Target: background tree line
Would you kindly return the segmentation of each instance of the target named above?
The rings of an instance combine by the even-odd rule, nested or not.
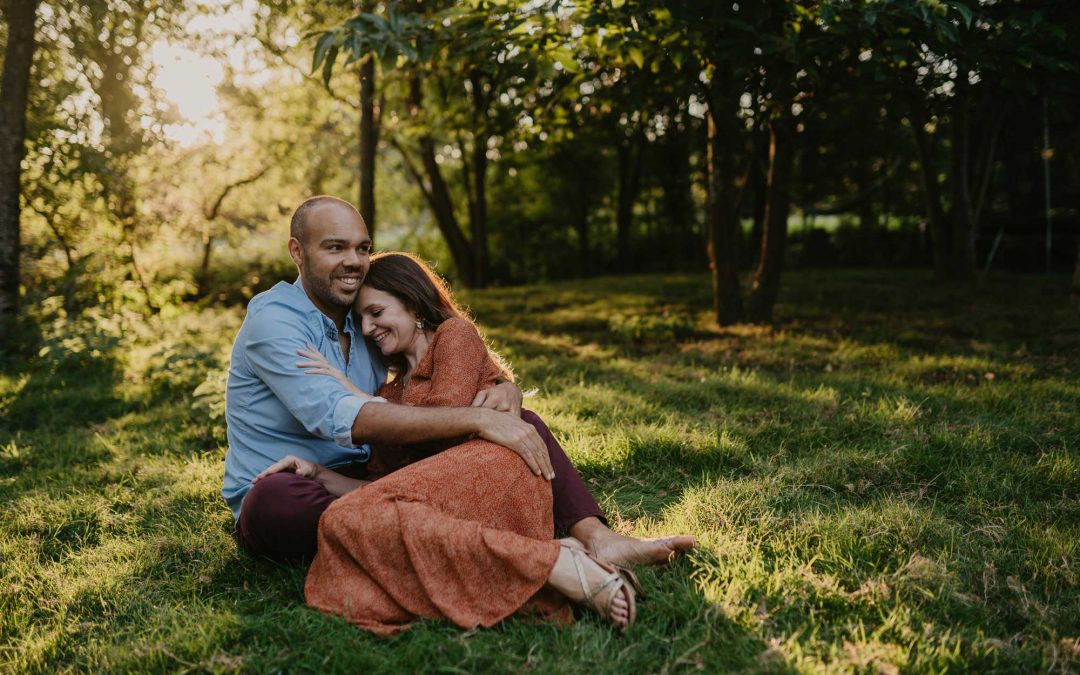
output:
[[[75,311],[91,305],[153,314],[180,300],[241,301],[290,272],[280,242],[289,211],[308,194],[331,193],[355,199],[381,247],[407,247],[441,262],[441,269],[466,287],[643,271],[710,269],[717,322],[770,321],[785,264],[927,265],[943,280],[968,281],[991,264],[1029,269],[1070,268],[1077,260],[1079,8],[1071,0],[947,0],[714,2],[710,0],[446,1],[257,2],[4,0],[0,40],[4,55],[0,100],[0,312]],[[215,128],[184,139],[179,94],[161,85],[159,47],[176,43],[217,63]]]

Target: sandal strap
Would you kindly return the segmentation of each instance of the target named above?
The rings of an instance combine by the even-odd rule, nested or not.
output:
[[[610,620],[611,616],[611,606],[615,598],[626,584],[619,572],[613,572],[599,581],[596,586],[590,583],[581,560],[581,556],[590,557],[585,551],[571,547],[564,547],[571,551],[571,555],[578,577],[580,586],[586,600],[596,611],[602,611],[597,602],[597,596],[614,584],[615,585],[608,597],[602,612],[603,616]]]

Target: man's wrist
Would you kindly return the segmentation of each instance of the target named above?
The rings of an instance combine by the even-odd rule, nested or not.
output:
[[[471,433],[479,435],[489,426],[490,415],[493,411],[491,409],[482,407],[472,407],[466,409],[471,417],[470,419]]]

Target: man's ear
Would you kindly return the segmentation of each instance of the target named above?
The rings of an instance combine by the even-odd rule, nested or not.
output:
[[[294,237],[290,237],[288,244],[289,253],[294,263],[297,265],[298,269],[302,269],[303,251],[301,243]]]

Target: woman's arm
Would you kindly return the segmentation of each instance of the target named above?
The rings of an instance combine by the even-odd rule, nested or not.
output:
[[[422,400],[409,401],[408,392],[406,387],[406,400],[416,405],[428,407],[464,407],[473,405],[479,391],[493,384],[496,370],[491,362],[487,347],[475,327],[465,319],[453,318],[440,326],[437,339],[432,343],[430,386]]]
[[[364,392],[357,387],[339,370],[333,366],[329,362],[312,344],[308,343],[306,349],[297,350],[297,354],[308,360],[297,362],[297,367],[305,369],[304,373],[329,376],[335,379],[354,395],[364,400],[370,400],[374,398],[371,394]]]

